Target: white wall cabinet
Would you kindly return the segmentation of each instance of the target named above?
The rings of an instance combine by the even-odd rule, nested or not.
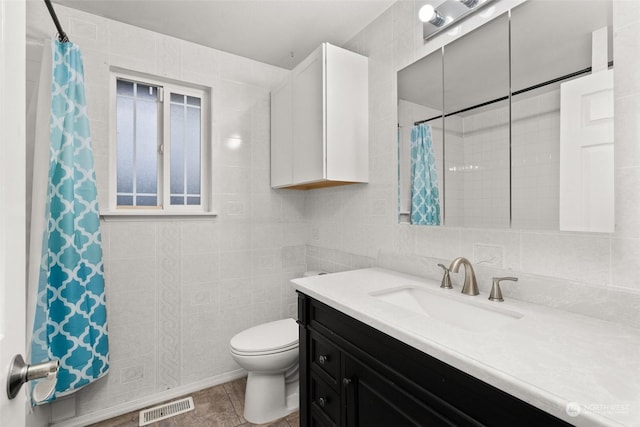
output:
[[[320,47],[293,69],[289,79],[271,92],[271,187],[276,188],[307,189],[368,182],[368,59],[363,56],[323,42]]]

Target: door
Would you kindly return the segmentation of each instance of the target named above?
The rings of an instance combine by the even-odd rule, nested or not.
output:
[[[560,189],[560,230],[572,231],[614,232],[614,139],[613,118],[614,114],[613,77],[613,70],[605,70],[561,84]]]
[[[347,427],[388,427],[451,426],[457,425],[415,398],[399,387],[391,380],[382,376],[357,360],[347,356],[345,360],[345,378],[349,380],[346,389]]]
[[[26,397],[22,391],[14,400],[7,400],[6,383],[10,362],[15,354],[25,354],[25,152],[25,1],[0,0],[0,425],[14,427],[25,426]]]

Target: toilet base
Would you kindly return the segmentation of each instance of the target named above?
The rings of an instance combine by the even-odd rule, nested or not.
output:
[[[299,407],[299,382],[296,380],[290,383],[285,383],[285,374],[265,374],[253,372],[248,373],[245,395],[244,418],[248,421],[255,424],[262,424],[276,420],[296,411]]]

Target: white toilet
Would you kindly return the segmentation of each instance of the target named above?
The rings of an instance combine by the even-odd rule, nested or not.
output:
[[[298,354],[299,336],[298,325],[294,319],[289,318],[255,326],[241,332],[234,336],[230,342],[231,354],[235,361],[243,368],[248,371],[244,410],[244,418],[251,423],[262,424],[282,417],[297,410],[299,406]]]

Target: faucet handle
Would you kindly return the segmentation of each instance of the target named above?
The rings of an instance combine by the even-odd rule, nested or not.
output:
[[[450,276],[450,271],[446,266],[442,264],[438,264],[438,266],[442,268],[444,271],[444,275],[441,282],[441,288],[449,289],[453,289]]]
[[[502,302],[504,301],[501,290],[500,286],[500,282],[505,280],[517,282],[519,278],[515,277],[493,277],[493,283],[489,298],[488,299],[492,301]]]

